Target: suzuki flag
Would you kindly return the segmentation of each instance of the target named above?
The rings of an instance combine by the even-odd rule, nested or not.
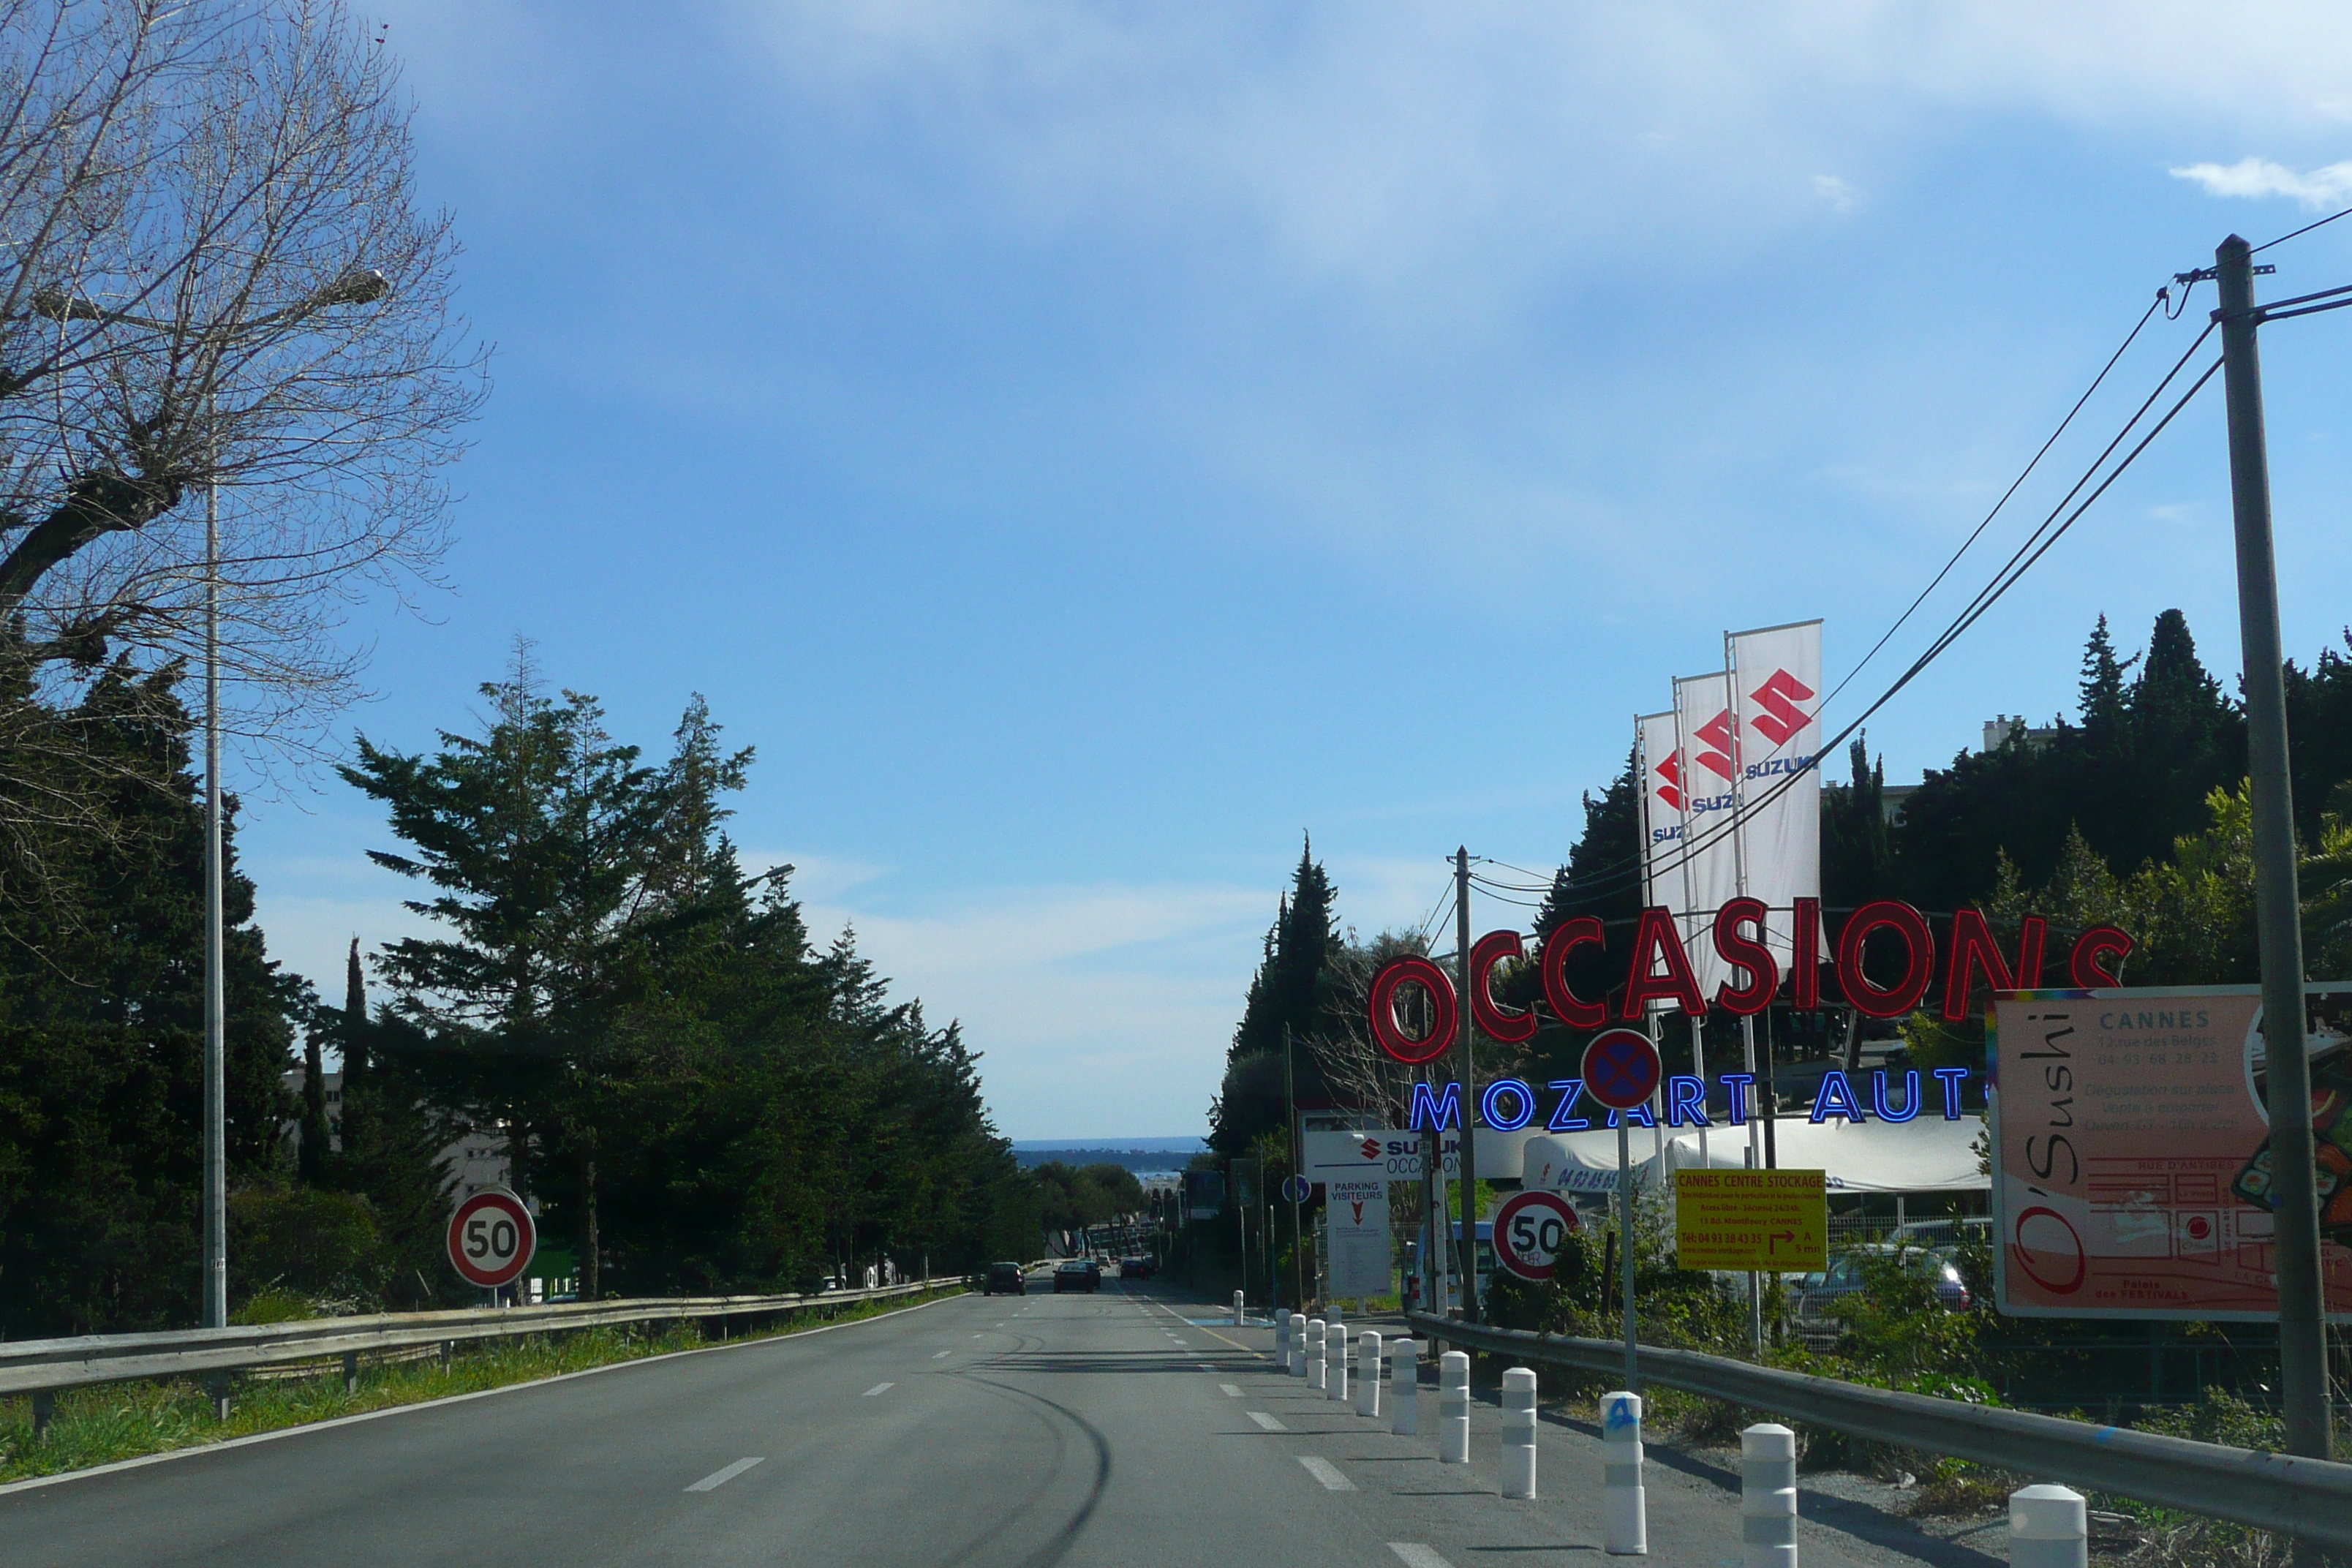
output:
[[[1675,910],[1685,946],[1703,995],[1712,996],[1718,984],[1733,981],[1731,967],[1717,954],[1710,935],[1715,910],[1739,893],[1738,866],[1731,824],[1739,749],[1733,727],[1727,675],[1718,673],[1675,679],[1676,767],[1682,798],[1680,840],[1661,868],[1664,902]]]
[[[1643,786],[1640,795],[1643,904],[1679,908],[1679,869],[1673,855],[1681,838],[1683,797],[1675,752],[1675,715],[1672,711],[1637,717],[1637,758]]]
[[[1821,620],[1726,635],[1726,647],[1738,764],[1736,770],[1742,891],[1768,904],[1768,945],[1785,968],[1790,963],[1792,900],[1820,896],[1820,771],[1822,665]]]

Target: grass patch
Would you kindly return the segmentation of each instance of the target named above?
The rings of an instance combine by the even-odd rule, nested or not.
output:
[[[231,1417],[220,1422],[203,1385],[184,1380],[107,1384],[59,1392],[47,1435],[36,1442],[30,1396],[0,1399],[0,1483],[65,1472],[130,1458],[636,1360],[710,1344],[696,1324],[676,1322],[581,1330],[460,1344],[446,1368],[435,1357],[408,1362],[362,1363],[358,1389],[347,1393],[340,1365],[317,1376],[239,1378],[231,1383]],[[785,1337],[824,1323],[858,1321],[965,1292],[961,1285],[888,1302],[860,1302],[794,1314],[739,1339]]]

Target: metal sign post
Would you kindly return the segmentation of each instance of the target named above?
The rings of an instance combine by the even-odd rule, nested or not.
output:
[[[1585,1091],[1612,1112],[1618,1133],[1620,1220],[1626,1377],[1628,1390],[1638,1392],[1633,1194],[1630,1165],[1630,1133],[1625,1113],[1646,1103],[1660,1085],[1661,1065],[1655,1044],[1641,1032],[1622,1027],[1602,1031],[1587,1047],[1582,1064]]]

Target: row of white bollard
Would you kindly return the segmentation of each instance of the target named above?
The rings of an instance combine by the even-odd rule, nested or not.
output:
[[[1798,1568],[1795,1433],[1786,1426],[1764,1422],[1743,1430],[1741,1518],[1744,1568]],[[1604,1464],[1602,1517],[1605,1552],[1612,1555],[1646,1555],[1646,1494],[1643,1483],[1642,1398],[1621,1390],[1601,1399]],[[2063,1486],[2039,1485],[2021,1489],[2010,1499],[2012,1568],[2087,1568],[2087,1512],[2083,1496]],[[1276,1363],[1335,1401],[1348,1399],[1349,1342],[1341,1320],[1306,1319],[1285,1309],[1275,1314]],[[1366,1330],[1355,1342],[1356,1410],[1367,1418],[1380,1416],[1382,1353],[1389,1355],[1389,1414],[1392,1434],[1418,1436],[1418,1345],[1409,1337],[1384,1343],[1379,1332]],[[1513,1367],[1503,1374],[1503,1495],[1528,1500],[1536,1497],[1537,1375],[1531,1368]],[[1439,1462],[1461,1465],[1469,1461],[1470,1358],[1465,1352],[1447,1352],[1439,1359]]]

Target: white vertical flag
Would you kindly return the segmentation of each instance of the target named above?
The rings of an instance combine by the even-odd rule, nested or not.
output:
[[[1675,855],[1682,836],[1682,801],[1674,712],[1637,716],[1637,764],[1640,779],[1640,825],[1642,836],[1643,903],[1679,909],[1680,876]]]
[[[1793,899],[1820,897],[1820,769],[1822,622],[1816,620],[1726,635],[1727,662],[1738,743],[1738,837],[1743,890],[1769,905],[1767,944],[1785,968],[1791,953],[1791,907]]]
[[[1675,679],[1676,758],[1682,793],[1682,834],[1674,860],[1679,861],[1680,896],[1665,900],[1677,910],[1685,949],[1703,995],[1711,998],[1718,984],[1733,980],[1732,968],[1716,954],[1711,936],[1714,912],[1738,893],[1738,866],[1731,823],[1739,751],[1733,728],[1727,673]]]

